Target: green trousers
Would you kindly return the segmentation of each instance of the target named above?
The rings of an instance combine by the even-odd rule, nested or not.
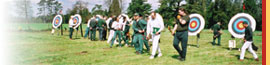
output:
[[[112,39],[110,47],[112,47],[114,43],[116,37],[118,36],[118,39],[119,41],[118,40],[120,48],[121,46],[121,41],[122,35],[121,31],[117,30],[114,32],[114,35]]]
[[[147,34],[145,33],[143,37],[143,41],[145,46],[148,52],[149,50],[150,52],[150,50],[149,46],[148,41],[145,35]]]
[[[185,31],[181,32],[176,32],[174,36],[173,45],[174,47],[177,51],[180,57],[185,59],[186,57],[187,48],[188,36],[188,31]],[[181,40],[181,47],[182,45],[181,49],[182,48],[180,51],[179,43]]]
[[[141,34],[135,34],[133,38],[132,43],[134,44],[135,50],[139,52],[140,53],[142,53],[143,46],[144,40],[143,39],[143,35]]]
[[[220,45],[221,37],[221,36],[217,31],[216,33],[215,31],[214,36],[218,36],[215,38],[213,36],[213,40],[212,45],[215,45],[216,44],[215,40],[216,42],[216,38],[218,38],[218,44],[216,45]]]
[[[123,34],[122,40],[123,39],[124,43],[125,44],[123,45],[128,44],[129,39],[127,35],[127,32],[125,31],[124,30],[122,34]]]
[[[69,34],[69,38],[72,39],[72,37],[74,29],[70,27]]]

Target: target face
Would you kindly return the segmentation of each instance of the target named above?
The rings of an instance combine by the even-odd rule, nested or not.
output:
[[[80,15],[79,14],[75,14],[77,15],[74,15],[73,19],[72,17],[73,23],[74,25],[75,23],[75,27],[73,28],[76,28],[80,25],[82,20]]]
[[[56,15],[53,20],[52,24],[53,28],[58,28],[62,23],[62,16],[60,15]]]
[[[244,36],[245,29],[243,25],[243,22],[246,21],[247,21],[249,26],[251,26],[253,32],[254,30],[255,32],[256,23],[255,19],[250,15],[245,13],[240,13],[232,17],[229,23],[228,28],[229,31],[234,37],[239,38],[243,38]]]
[[[189,35],[193,36],[194,35],[198,35],[196,34],[200,33],[200,31],[204,28],[205,24],[205,21],[203,17],[199,14],[192,14],[189,16],[190,18],[188,30],[189,32]]]

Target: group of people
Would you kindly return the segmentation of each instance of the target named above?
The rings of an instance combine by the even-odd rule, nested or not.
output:
[[[88,21],[86,31],[84,38],[90,37],[90,40],[97,40],[95,39],[97,28],[99,32],[99,40],[106,40],[107,29],[109,32],[107,43],[110,43],[109,48],[113,48],[114,43],[118,42],[119,43],[118,47],[121,47],[125,45],[130,47],[134,47],[136,51],[136,54],[141,54],[145,52],[143,52],[143,48],[145,45],[147,53],[148,52],[150,52],[150,46],[147,41],[151,40],[152,42],[152,50],[151,54],[150,59],[154,59],[157,51],[158,53],[157,57],[161,57],[162,56],[161,49],[159,45],[161,33],[164,28],[164,24],[162,16],[158,13],[154,11],[152,11],[150,15],[142,18],[142,14],[134,13],[132,19],[129,19],[127,15],[122,14],[118,16],[114,15],[108,18],[107,17],[103,17],[99,15],[94,16]],[[174,37],[173,42],[173,47],[175,48],[179,55],[178,59],[181,61],[185,61],[186,57],[187,50],[188,36],[188,27],[190,18],[189,17],[187,11],[183,8],[179,8],[178,12],[178,16],[180,16],[181,17],[177,17],[172,31],[171,32]],[[245,49],[249,48],[249,50],[253,55],[256,60],[258,60],[258,58],[256,54],[252,49],[251,45],[252,41],[252,33],[251,29],[249,25],[245,25],[247,24],[247,22],[243,22],[245,29],[246,27],[245,34],[245,39],[244,37],[245,42],[242,48],[241,54],[240,57],[240,61],[243,61],[245,52]],[[216,46],[215,39],[218,38],[218,44],[216,45],[220,45],[221,33],[221,26],[220,28],[221,23],[219,22],[211,28],[213,30],[214,34],[213,39],[214,39],[212,44]],[[72,35],[73,29],[74,24],[71,22],[69,22],[70,32],[70,39],[72,39]],[[130,34],[130,28],[132,28],[134,34]],[[181,49],[179,46],[180,41],[181,43]],[[123,39],[124,45],[121,44]],[[131,41],[131,43],[128,42]]]

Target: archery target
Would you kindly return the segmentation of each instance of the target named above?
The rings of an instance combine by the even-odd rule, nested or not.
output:
[[[190,18],[188,30],[190,32],[188,34],[192,36],[195,35],[196,35],[203,29],[205,25],[205,21],[203,17],[199,14],[193,14],[189,15]]]
[[[80,15],[79,14],[75,14],[77,15],[74,15],[73,19],[72,17],[73,22],[75,25],[74,29],[75,28],[76,28],[80,25],[82,20]]]
[[[59,27],[62,23],[62,16],[60,15],[56,15],[53,20],[52,25],[54,29],[55,27],[55,29]]]
[[[239,38],[243,38],[244,36],[245,29],[243,25],[244,20],[245,21],[248,21],[248,25],[251,26],[253,32],[254,30],[255,32],[256,23],[255,19],[250,15],[245,13],[240,13],[238,14],[237,14],[231,18],[231,19],[228,25],[228,29],[229,31],[234,37]]]

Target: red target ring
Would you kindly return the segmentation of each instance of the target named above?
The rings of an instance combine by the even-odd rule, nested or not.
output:
[[[56,15],[53,20],[52,23],[53,28],[55,28],[55,29],[59,27],[62,23],[62,16],[60,15]]]
[[[243,21],[241,21],[237,23],[237,28],[240,30],[246,29],[243,27]]]
[[[196,28],[197,27],[197,23],[194,19],[189,25],[190,25],[190,28]]]

